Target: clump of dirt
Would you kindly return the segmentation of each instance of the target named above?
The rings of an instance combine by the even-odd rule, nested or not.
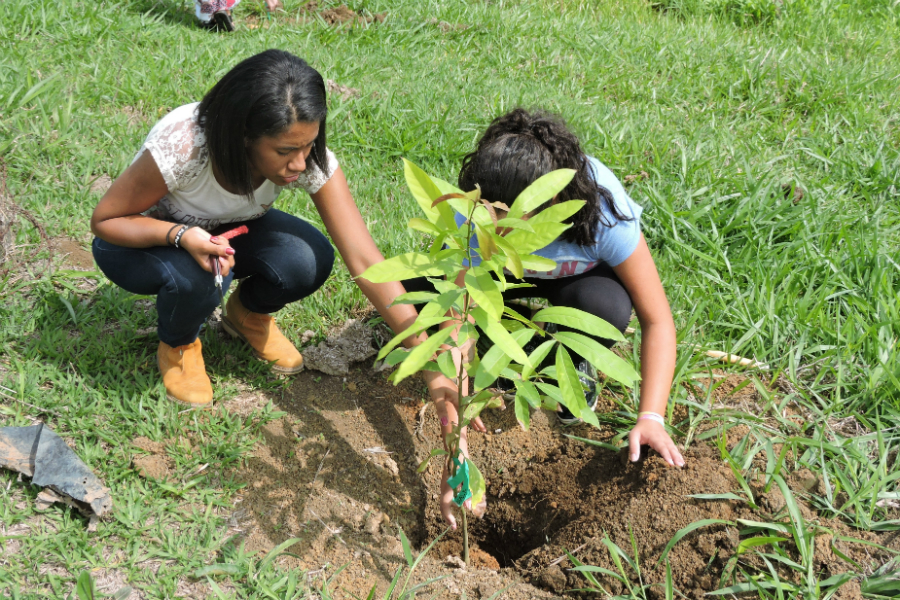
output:
[[[796,183],[785,183],[780,186],[785,199],[791,200],[794,205],[799,204],[805,196],[804,190]]]
[[[94,260],[92,254],[81,246],[78,242],[65,238],[59,238],[53,241],[57,254],[61,261],[61,267],[67,269],[85,271],[91,271],[95,270]]]
[[[671,468],[646,448],[639,463],[630,463],[624,450],[615,452],[569,439],[566,433],[610,443],[613,433],[582,426],[562,430],[552,414],[534,413],[531,432],[522,432],[512,411],[490,411],[482,416],[490,434],[469,433],[470,453],[487,479],[488,509],[484,520],[469,519],[472,563],[467,569],[454,558],[461,555],[461,532],[445,532],[437,501],[441,464],[436,460],[420,475],[415,468],[440,442],[435,411],[421,411],[426,392],[423,382],[412,378],[395,387],[369,365],[357,363],[341,378],[302,372],[277,403],[286,416],[265,426],[253,455],[234,476],[247,486],[234,511],[249,550],[269,550],[291,537],[302,540],[290,550],[296,556],[277,559],[282,565],[327,575],[332,566],[347,564],[332,586],[364,598],[374,584],[381,594],[405,561],[398,528],[402,528],[418,551],[443,534],[412,579],[416,582],[446,576],[430,590],[442,597],[487,597],[509,585],[505,598],[555,598],[585,584],[565,556],[567,549],[585,563],[616,569],[602,540],[606,537],[630,554],[633,535],[645,581],[663,582],[666,568],[655,563],[676,531],[699,520],[785,519],[785,502],[779,491],[752,483],[761,508],[757,512],[738,500],[697,500],[690,495],[735,493],[740,487],[715,448],[698,443],[685,450],[686,468]],[[738,525],[714,524],[686,535],[669,554],[675,586],[693,599],[719,587],[719,578],[739,542]],[[835,550],[864,564],[872,562],[866,547],[823,535],[816,540],[816,569],[829,574],[851,569]],[[801,501],[803,517],[843,536],[874,540],[876,535],[850,530],[841,523],[822,520]],[[787,478],[799,496],[819,484],[810,472],[798,472]],[[755,388],[731,379],[737,393]],[[607,398],[600,406],[614,409],[615,403]],[[618,583],[604,580],[615,593]],[[842,598],[855,597],[849,587]]]
[[[627,175],[622,179],[626,185],[632,184],[637,181],[649,179],[649,175],[646,171],[642,170],[639,173]]]
[[[169,479],[175,464],[170,451],[180,450],[186,452],[194,451],[194,447],[189,439],[185,438],[175,439],[169,439],[162,442],[157,442],[143,436],[138,436],[131,441],[132,446],[144,453],[134,457],[132,463],[139,476],[149,479],[164,481]]]
[[[383,13],[366,15],[360,15],[345,5],[340,6],[323,10],[318,13],[324,21],[330,25],[353,24],[368,24],[373,22],[382,23],[386,19],[387,13]]]
[[[459,23],[452,24],[445,21],[441,21],[436,18],[431,18],[427,21],[427,24],[435,26],[444,34],[457,31],[464,31],[470,28],[471,25]]]
[[[307,348],[303,351],[304,363],[307,368],[323,372],[329,375],[348,375],[352,363],[365,360],[377,354],[374,344],[374,335],[371,327],[356,319],[349,319],[339,328],[330,333],[326,339],[315,347]]]
[[[101,174],[91,181],[89,189],[91,193],[101,195],[105,193],[111,186],[113,182],[112,178],[106,174]]]
[[[358,89],[345,86],[339,84],[331,79],[326,80],[326,88],[329,93],[338,94],[344,102],[348,100],[348,99],[357,97],[361,94]]]

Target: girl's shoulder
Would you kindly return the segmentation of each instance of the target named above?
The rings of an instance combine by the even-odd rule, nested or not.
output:
[[[643,209],[629,195],[620,181],[607,166],[595,157],[587,156],[591,173],[596,183],[610,192],[615,202],[617,209],[623,214],[634,219],[639,219]],[[609,217],[607,210],[603,207],[604,216]]]
[[[150,152],[161,172],[169,190],[173,191],[182,188],[192,181],[201,173],[208,163],[208,154],[205,135],[197,119],[198,102],[178,107],[170,112],[154,125],[134,160],[145,151]]]

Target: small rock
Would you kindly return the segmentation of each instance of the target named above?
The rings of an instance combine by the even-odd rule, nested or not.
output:
[[[444,564],[449,567],[454,568],[465,570],[466,566],[464,562],[460,557],[453,555],[448,555],[444,560]]]
[[[375,512],[371,512],[368,516],[365,523],[365,531],[370,534],[374,536],[380,534],[381,524],[381,516]]]
[[[353,382],[349,382],[348,384],[347,382],[347,387],[348,391],[352,392],[356,392],[357,390],[357,385]]]
[[[551,508],[556,509],[558,508],[558,503],[554,501],[555,502],[551,502],[550,505]]]
[[[316,336],[315,332],[311,330],[305,330],[301,336],[301,344],[304,345],[308,343],[312,339]]]
[[[538,584],[557,592],[561,592],[567,587],[567,579],[561,568],[557,565],[550,566],[537,576]]]

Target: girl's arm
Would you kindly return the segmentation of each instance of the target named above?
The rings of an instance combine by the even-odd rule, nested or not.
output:
[[[95,208],[91,218],[91,231],[100,239],[119,246],[134,248],[144,248],[170,245],[177,229],[166,239],[174,224],[140,214],[158,203],[169,192],[159,169],[151,154],[147,150],[116,179]],[[209,256],[218,256],[223,275],[227,275],[234,263],[234,258],[225,251],[229,246],[228,241],[220,238],[218,243],[210,242],[210,234],[197,227],[186,230],[179,244],[186,249],[205,270],[212,272]]]
[[[400,282],[373,283],[358,276],[371,266],[384,260],[369,231],[350,192],[345,176],[339,167],[321,189],[311,196],[327,230],[351,274],[362,291],[382,316],[394,332],[399,333],[410,327],[418,316],[413,305],[395,305],[388,308],[395,298],[406,291]],[[446,406],[446,402],[457,403],[457,388],[449,379],[439,373],[425,371],[424,375],[436,407]],[[411,348],[425,340],[427,336],[423,333],[416,336],[412,336],[403,341],[404,347]]]
[[[642,234],[637,247],[630,257],[613,269],[630,295],[641,327],[642,336],[641,355],[641,387],[639,412],[647,411],[665,415],[676,359],[676,334],[670,308],[654,262],[645,240]],[[639,459],[640,445],[647,444],[654,449],[671,465],[684,466],[684,459],[662,425],[649,419],[641,419],[629,435],[630,457],[633,462]]]

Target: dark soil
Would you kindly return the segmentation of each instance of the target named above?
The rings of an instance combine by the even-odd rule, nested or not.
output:
[[[666,570],[655,562],[676,531],[700,519],[782,519],[785,501],[777,491],[755,489],[762,509],[754,512],[743,502],[690,499],[688,495],[736,492],[740,488],[716,449],[698,442],[685,451],[686,468],[669,468],[655,453],[632,465],[623,451],[615,452],[570,440],[563,433],[609,441],[613,434],[581,426],[564,431],[548,413],[535,413],[531,432],[522,432],[511,411],[492,411],[482,416],[491,434],[470,433],[470,452],[487,479],[489,509],[483,521],[469,520],[472,566],[460,569],[461,532],[449,532],[436,544],[411,581],[447,576],[431,588],[442,597],[486,598],[508,586],[503,598],[555,598],[585,584],[564,557],[567,549],[585,563],[616,570],[603,540],[606,536],[631,556],[634,537],[645,582],[663,582]],[[318,572],[323,576],[348,563],[331,587],[338,597],[366,596],[374,584],[382,594],[397,569],[405,564],[397,527],[401,527],[419,552],[446,529],[438,512],[439,463],[418,476],[416,467],[439,442],[436,417],[429,406],[420,427],[419,418],[426,387],[417,379],[395,387],[367,364],[358,363],[345,378],[305,371],[295,378],[277,405],[287,415],[265,427],[263,437],[243,469],[230,475],[247,484],[231,520],[235,532],[245,534],[248,550],[268,550],[291,537],[303,540],[290,550],[299,557],[280,557],[284,565]],[[687,535],[669,555],[676,587],[693,599],[719,587],[719,578],[739,539],[737,527],[716,524]],[[817,539],[817,567],[825,576],[852,568],[835,555],[832,546],[864,565],[877,558],[868,547],[822,536]],[[851,531],[841,523],[822,520],[804,505],[804,517],[845,536],[876,540],[875,534]],[[810,488],[810,472],[789,476],[789,481],[800,494]],[[728,376],[717,389],[723,400],[740,384],[740,376]],[[225,405],[230,410],[244,412],[263,399],[237,399]],[[751,385],[739,389],[738,403],[754,403],[755,388]],[[859,598],[857,582],[846,585],[839,598]],[[619,591],[615,582],[601,580],[612,591]],[[731,444],[741,438],[740,432],[733,430]]]

